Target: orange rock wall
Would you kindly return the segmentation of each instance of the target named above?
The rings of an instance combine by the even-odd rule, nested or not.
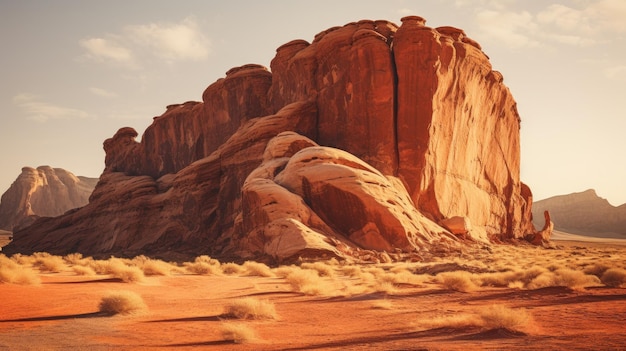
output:
[[[360,21],[320,32],[311,43],[297,39],[278,48],[270,70],[256,64],[233,68],[204,91],[203,101],[172,105],[148,127],[138,143],[133,128],[123,128],[104,143],[106,168],[88,205],[70,216],[39,223],[18,234],[8,250],[43,250],[61,252],[70,247],[89,254],[108,252],[141,253],[205,253],[245,257],[264,254],[283,258],[301,251],[325,251],[329,255],[363,249],[407,252],[440,242],[454,242],[454,236],[440,225],[445,219],[461,217],[470,229],[467,237],[486,242],[490,236],[520,238],[534,230],[530,221],[531,191],[520,180],[519,118],[514,99],[478,44],[454,27],[429,28],[421,17],[404,17],[400,27],[386,21]],[[293,132],[300,148],[306,139],[318,145],[349,153],[338,157],[345,161],[354,157],[360,161],[337,165],[302,162],[294,155],[285,156],[267,143],[282,132]],[[336,173],[341,181],[324,174],[323,169]],[[368,165],[347,170],[361,161]],[[286,208],[268,200],[278,198]],[[366,176],[358,170],[373,167]],[[97,228],[99,237],[87,233]],[[319,148],[320,156],[330,152]]]

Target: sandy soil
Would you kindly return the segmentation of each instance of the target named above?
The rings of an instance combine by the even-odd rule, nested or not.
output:
[[[138,283],[127,283],[104,275],[78,276],[69,265],[59,273],[39,273],[41,285],[0,284],[0,350],[573,350],[626,350],[626,288],[610,288],[600,284],[574,289],[562,286],[552,286],[536,289],[484,286],[469,292],[451,290],[431,279],[409,284],[397,283],[390,289],[381,289],[349,294],[327,293],[312,295],[296,292],[284,278],[234,275],[197,275],[182,271],[168,276],[148,276]],[[447,270],[441,267],[462,267],[470,271],[486,267],[498,270],[507,265],[527,266],[534,263],[582,268],[599,261],[625,268],[626,246],[607,244],[587,247],[582,244],[562,245],[557,241],[557,248],[552,250],[529,247],[501,247],[411,267],[414,272]],[[444,324],[433,327],[432,320],[476,313],[493,304],[524,310],[532,314],[532,320],[516,329],[490,328]],[[127,290],[140,294],[149,308],[146,312],[128,315],[104,316],[97,313],[100,300],[108,291]],[[233,320],[224,316],[224,305],[242,297],[252,297],[273,303],[278,314],[275,320]],[[226,340],[221,330],[224,323],[241,323],[255,331],[257,337],[243,344]],[[338,273],[325,279],[338,286],[337,290],[355,283],[355,278]],[[400,265],[378,265],[389,272]]]

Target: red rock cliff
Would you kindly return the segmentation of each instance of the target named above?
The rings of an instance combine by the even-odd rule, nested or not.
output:
[[[57,219],[39,222],[17,235],[8,250],[80,251],[84,253],[151,253],[178,252],[283,259],[304,255],[362,256],[362,250],[410,252],[427,250],[435,246],[456,247],[459,240],[446,225],[448,219],[463,217],[465,237],[485,242],[491,237],[518,238],[534,231],[529,217],[532,194],[519,178],[519,118],[513,97],[476,42],[468,38],[462,30],[450,27],[429,28],[421,17],[403,17],[401,27],[386,21],[362,21],[320,32],[311,43],[297,39],[278,48],[270,72],[262,66],[250,65],[232,69],[205,90],[202,101],[173,105],[145,131],[140,143],[135,141],[138,132],[125,127],[104,143],[106,168],[88,206],[74,213]]]
[[[32,223],[37,217],[49,217],[58,216],[69,210],[86,205],[89,197],[99,179],[79,177],[61,168],[52,168],[48,166],[41,166],[37,168],[24,167],[21,173],[6,192],[2,196],[0,203],[0,229],[9,230],[19,227],[23,227]]]

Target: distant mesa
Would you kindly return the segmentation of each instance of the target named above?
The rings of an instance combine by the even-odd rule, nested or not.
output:
[[[554,224],[554,229],[569,233],[595,237],[616,238],[621,238],[626,239],[626,203],[616,207],[612,205],[605,199],[598,196],[595,190],[591,189],[585,191],[571,194],[556,196],[536,202],[533,206],[533,218],[544,218],[541,214],[544,210],[549,210]]]
[[[68,171],[61,168],[54,168],[47,166],[41,166],[36,168],[26,167],[22,168],[22,172],[3,195],[0,200],[0,230],[12,231],[31,225],[38,217],[53,217],[61,215],[69,210],[86,205],[91,194],[99,179],[77,176]]]
[[[516,104],[500,73],[493,71],[487,55],[462,30],[451,27],[429,28],[422,17],[404,17],[400,26],[386,20],[363,20],[319,32],[312,42],[293,40],[279,47],[269,69],[254,63],[234,68],[204,90],[202,101],[173,104],[146,129],[138,143],[136,130],[124,127],[104,142],[105,168],[87,206],[55,218],[42,218],[29,227],[15,232],[14,241],[4,249],[8,252],[48,251],[57,255],[75,251],[90,255],[125,255],[144,254],[172,258],[202,254],[235,259],[255,259],[284,262],[304,257],[335,257],[374,261],[415,257],[462,248],[473,243],[544,238],[550,233],[538,235],[531,222],[532,192],[520,179],[520,120]]]

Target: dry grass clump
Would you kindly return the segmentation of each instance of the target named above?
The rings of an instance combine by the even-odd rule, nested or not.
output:
[[[391,271],[386,273],[379,277],[380,280],[392,283],[393,284],[398,284],[419,285],[423,284],[427,280],[431,278],[426,275],[417,275],[405,270],[401,270],[394,272]]]
[[[308,269],[301,269],[297,267],[291,268],[291,272],[286,275],[285,279],[292,287],[294,291],[301,292],[308,295],[334,295],[338,290],[327,281],[320,277],[317,271]]]
[[[38,275],[28,267],[25,267],[19,264],[15,261],[6,257],[6,256],[0,253],[0,283],[4,283],[24,285],[36,285],[40,283],[40,279]]]
[[[201,275],[222,275],[222,269],[220,263],[216,261],[216,263],[210,262],[200,259],[196,258],[195,262],[186,262],[183,264],[185,268],[189,273]]]
[[[159,260],[149,258],[143,255],[141,255],[136,257],[131,260],[131,264],[136,266],[140,268],[146,276],[168,276],[175,272],[179,271],[178,267],[170,263]]]
[[[587,266],[583,269],[584,274],[594,275],[598,277],[599,278],[601,278],[605,271],[612,267],[603,263],[594,263]]]
[[[561,286],[573,289],[580,289],[586,287],[599,285],[600,281],[595,275],[588,275],[581,271],[578,271],[566,268],[561,268],[551,272],[544,272],[535,278],[526,285],[526,288],[533,290],[548,287]]]
[[[223,323],[221,326],[221,330],[224,340],[231,341],[238,344],[254,342],[257,338],[255,331],[247,325],[240,323]]]
[[[94,260],[89,262],[89,267],[93,269],[97,274],[110,275],[114,278],[118,278],[125,282],[129,283],[142,281],[145,277],[144,273],[139,267],[126,265],[125,260],[113,257],[108,260]]]
[[[113,315],[118,314],[134,314],[146,311],[147,307],[140,295],[131,291],[115,291],[109,293],[102,298],[99,305],[99,311],[105,313]]]
[[[82,257],[84,256],[80,253],[70,253],[72,254],[65,255],[63,258],[66,263],[72,265],[80,265],[82,266],[86,265],[86,264],[89,259],[85,258]]]
[[[610,268],[603,273],[600,280],[605,285],[611,287],[626,287],[626,269],[616,268]]]
[[[246,275],[252,276],[269,277],[275,277],[274,272],[265,264],[253,261],[246,261],[243,265],[244,270]]]
[[[335,276],[335,272],[334,267],[325,262],[320,261],[316,262],[306,262],[301,264],[302,269],[307,269],[314,270],[318,272],[319,276],[324,277],[333,277]]]
[[[454,271],[452,272],[444,272],[437,275],[436,279],[444,288],[456,291],[463,292],[469,292],[477,290],[478,286],[474,282],[472,279],[472,274],[468,272],[464,271]]]
[[[229,262],[231,263],[226,263],[221,265],[222,272],[225,274],[230,275],[238,275],[242,274],[245,270],[246,269],[242,266],[235,263]]]
[[[454,328],[477,327],[485,329],[496,329],[501,328],[516,331],[521,331],[528,328],[532,322],[532,316],[526,309],[515,309],[500,305],[494,305],[481,308],[477,313],[469,314],[464,313],[431,318],[421,324],[431,328],[436,328],[447,327]]]
[[[73,272],[78,275],[85,276],[92,276],[96,275],[96,273],[92,268],[88,266],[83,266],[77,265],[72,267]]]
[[[242,319],[277,319],[277,315],[274,304],[268,301],[247,297],[249,298],[242,298],[231,302],[225,306],[225,315],[230,317]]]
[[[66,267],[65,262],[63,258],[58,256],[54,256],[48,253],[44,252],[37,252],[32,255],[34,259],[33,266],[38,268],[42,272],[53,272],[55,273],[63,271]]]
[[[532,319],[530,313],[524,309],[514,309],[501,305],[493,305],[482,309],[481,309],[478,314],[481,321],[481,326],[489,329],[502,328],[513,330],[518,330],[522,329],[530,323]]]

